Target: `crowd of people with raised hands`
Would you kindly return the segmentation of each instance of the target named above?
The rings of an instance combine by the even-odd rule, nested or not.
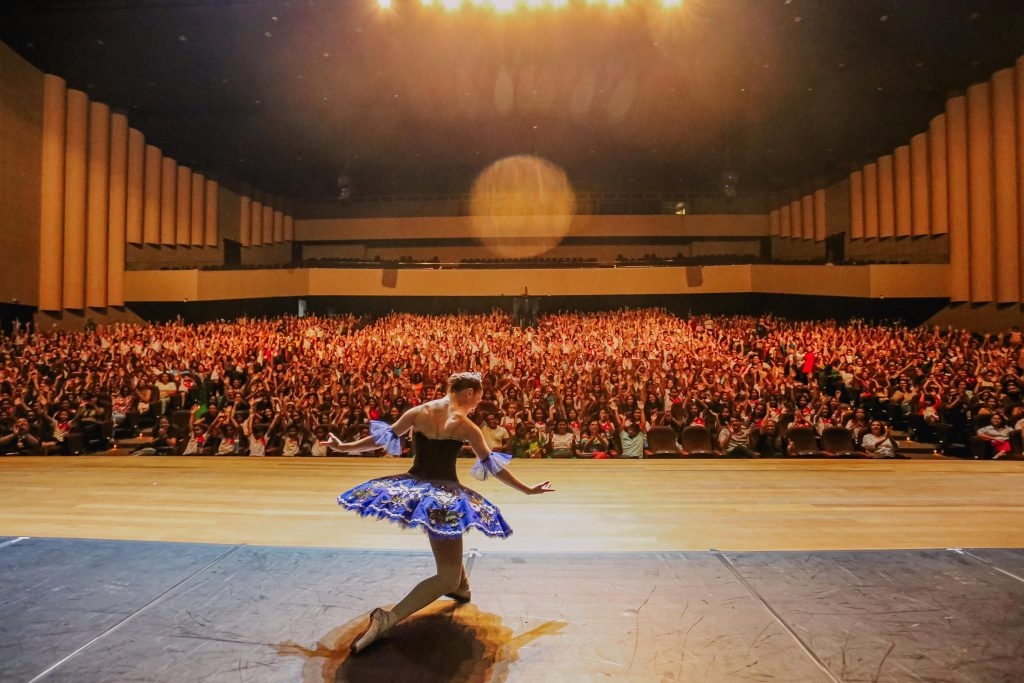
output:
[[[677,436],[676,449],[685,456],[684,428],[699,425],[708,431],[714,453],[757,456],[790,454],[789,429],[806,426],[820,434],[829,425],[847,428],[865,454],[890,455],[897,451],[892,430],[908,431],[912,437],[944,444],[980,439],[994,458],[1014,454],[1013,437],[1024,425],[1024,344],[1020,330],[985,336],[958,329],[847,321],[798,322],[769,316],[676,316],[660,309],[543,315],[533,327],[518,327],[508,314],[428,316],[396,313],[373,320],[354,316],[250,318],[193,325],[177,322],[148,325],[118,324],[74,332],[18,326],[0,338],[0,453],[68,453],[105,449],[111,437],[144,433],[143,452],[218,455],[327,455],[323,442],[329,432],[356,439],[372,420],[395,421],[407,408],[444,395],[446,378],[454,371],[474,370],[483,376],[484,396],[474,415],[491,447],[521,457],[641,457],[651,452],[650,430],[667,427]]]

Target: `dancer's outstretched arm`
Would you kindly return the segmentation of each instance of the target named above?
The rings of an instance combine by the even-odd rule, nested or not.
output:
[[[486,465],[492,453],[486,442],[480,429],[477,425],[467,418],[463,418],[463,422],[460,426],[460,434],[469,444],[480,463]],[[523,483],[512,474],[508,467],[495,471],[487,470],[490,474],[509,486],[528,495],[540,494],[555,491],[550,486],[550,481],[545,481],[532,487]]]
[[[342,442],[335,434],[329,433],[327,441],[321,442],[332,450],[351,453],[376,450],[382,447],[372,434],[352,442]],[[409,431],[415,422],[416,416],[423,407],[417,406],[406,411],[391,427],[392,432],[397,436],[401,436]]]

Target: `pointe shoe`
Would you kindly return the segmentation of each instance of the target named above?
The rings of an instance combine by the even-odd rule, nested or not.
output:
[[[373,643],[383,636],[394,624],[397,620],[392,612],[380,608],[376,608],[371,612],[368,625],[364,630],[353,642],[350,647],[351,654],[357,654],[363,651]]]

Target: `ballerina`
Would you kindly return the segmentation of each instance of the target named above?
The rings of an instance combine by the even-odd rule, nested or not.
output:
[[[504,538],[512,533],[497,507],[478,493],[460,484],[457,477],[455,463],[463,444],[468,442],[477,459],[470,473],[482,481],[491,475],[509,486],[529,495],[552,492],[549,481],[530,487],[518,480],[507,468],[512,456],[489,450],[480,428],[467,417],[478,405],[484,393],[479,373],[459,372],[450,377],[446,396],[409,409],[393,425],[371,421],[371,435],[346,444],[332,433],[324,444],[335,451],[351,453],[377,449],[382,446],[391,454],[401,454],[401,435],[413,430],[416,449],[412,468],[407,473],[370,480],[342,493],[338,498],[339,504],[362,515],[393,521],[407,527],[421,527],[427,534],[436,565],[436,574],[420,582],[392,609],[377,608],[372,611],[366,628],[351,645],[351,652],[359,653],[381,637],[394,625],[444,595],[460,602],[468,602],[472,597],[463,562],[463,534],[474,528],[489,536]]]

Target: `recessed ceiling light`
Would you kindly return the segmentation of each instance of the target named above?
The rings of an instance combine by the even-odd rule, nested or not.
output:
[[[882,15],[879,17],[879,21],[881,22],[885,22],[888,20],[889,16],[887,15]]]
[[[264,33],[265,37],[269,38],[272,37],[272,33],[269,31],[265,31]]]
[[[798,23],[802,22],[802,18],[801,16],[797,16],[795,17],[794,18],[794,23]]]
[[[272,16],[271,19],[272,21],[276,22],[280,19],[276,16]]]
[[[96,44],[100,46],[105,45],[104,40],[100,39],[96,39]]]
[[[185,42],[188,40],[186,35],[180,35],[179,34],[178,39],[180,42]]]

